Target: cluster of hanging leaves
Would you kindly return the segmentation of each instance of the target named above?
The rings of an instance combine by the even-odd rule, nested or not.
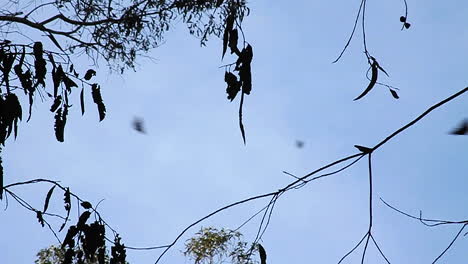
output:
[[[108,263],[122,264],[126,263],[126,254],[124,245],[121,243],[121,239],[116,233],[114,238],[115,240],[111,249],[111,255],[109,261],[106,253],[105,236],[105,226],[100,216],[96,214],[95,221],[91,222],[88,221],[94,210],[90,202],[84,201],[79,204],[86,210],[80,215],[76,224],[69,227],[65,237],[61,245],[63,252],[62,264],[81,263],[97,263],[101,264]],[[50,200],[57,185],[54,185],[47,193],[42,211],[35,210],[38,221],[44,228],[45,222],[44,217],[49,207]],[[64,194],[64,205],[67,215],[62,225],[59,230],[59,232],[63,230],[68,221],[71,209],[71,195],[70,190],[66,187]]]
[[[224,79],[227,85],[226,91],[228,100],[233,101],[239,92],[241,92],[241,96],[239,110],[239,125],[244,144],[246,143],[245,132],[242,120],[242,113],[244,97],[244,94],[250,95],[252,87],[252,82],[251,65],[253,54],[252,46],[244,41],[242,51],[238,47],[239,31],[243,31],[239,23],[235,23],[237,19],[235,9],[232,9],[230,14],[226,17],[225,26],[223,37],[223,48],[222,57],[223,59],[228,47],[230,48],[230,53],[235,55],[237,58],[236,62],[229,65],[229,67],[226,66],[226,70]],[[235,65],[233,72],[229,69],[234,65]]]
[[[385,70],[381,67],[377,61],[373,56],[369,56],[368,62],[370,66],[368,72],[371,71],[371,75],[370,82],[366,88],[359,96],[354,99],[355,101],[360,99],[373,89],[376,84],[378,84],[378,75],[379,71],[382,71],[385,75],[389,76]],[[388,87],[391,94],[395,99],[399,99],[399,97],[395,89],[390,88],[390,86],[384,85]]]
[[[76,81],[80,81],[82,87],[80,101],[82,114],[84,114],[84,95],[83,93],[85,86],[91,86],[93,98],[97,105],[100,119],[103,120],[105,113],[105,107],[103,103],[99,89],[95,89],[99,84],[91,84],[88,82],[96,73],[93,69],[89,69],[82,78],[77,72],[69,61],[55,61],[62,58],[60,55],[44,50],[42,42],[36,42],[31,45],[14,45],[5,40],[3,43],[8,43],[0,47],[0,69],[2,74],[0,86],[0,144],[4,145],[7,138],[13,133],[16,139],[18,128],[18,121],[22,121],[22,107],[18,98],[19,94],[14,91],[22,91],[28,97],[29,111],[28,121],[30,120],[32,112],[32,107],[37,96],[44,98],[44,95],[53,99],[53,103],[50,109],[51,112],[55,113],[55,122],[54,127],[57,140],[63,143],[64,139],[64,131],[67,119],[69,108],[73,106],[69,101],[69,97],[78,85]],[[48,71],[48,66],[52,68],[50,72],[50,79],[53,87],[53,91],[48,91],[46,83]],[[64,67],[69,67],[68,71],[64,71]],[[5,90],[1,89],[5,86]]]
[[[65,127],[69,110],[72,106],[69,100],[70,95],[78,88],[78,81],[81,85],[80,103],[82,115],[84,112],[84,93],[85,87],[90,87],[93,99],[97,106],[100,121],[104,120],[106,109],[103,102],[98,84],[89,82],[96,73],[93,69],[89,69],[82,78],[77,72],[69,61],[63,59],[62,55],[44,50],[42,42],[36,42],[31,45],[15,45],[5,39],[0,45],[0,145],[5,145],[6,140],[13,134],[16,140],[18,133],[18,124],[23,118],[23,110],[19,97],[23,92],[27,99],[29,107],[27,122],[31,118],[34,101],[38,97],[43,100],[47,97],[53,100],[50,110],[54,115],[54,126],[55,136],[58,141],[63,142]],[[0,184],[3,180],[3,171],[0,169]],[[50,85],[46,84],[49,75]],[[51,70],[48,75],[48,66]],[[63,70],[68,67],[68,71]]]

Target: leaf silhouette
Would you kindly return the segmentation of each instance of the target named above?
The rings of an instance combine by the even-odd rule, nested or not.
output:
[[[263,246],[259,243],[258,244],[259,252],[261,264],[266,264],[267,255],[265,250]]]
[[[241,84],[237,79],[237,78],[233,73],[229,72],[225,72],[225,81],[227,84],[226,92],[228,95],[227,99],[228,98],[231,101],[233,101],[240,90]]]
[[[450,132],[450,134],[455,135],[468,135],[468,120],[466,119],[463,121],[462,121],[460,125],[456,128]]]
[[[62,96],[60,95],[55,98],[50,110],[51,112],[55,112],[57,110],[60,105],[62,101]]]
[[[371,153],[372,151],[372,149],[370,148],[358,145],[354,145],[354,147],[355,147],[360,151],[364,153]]]
[[[237,46],[238,42],[238,30],[236,29],[234,29],[230,31],[229,36],[229,47],[231,51],[231,54],[234,53],[240,56],[241,53],[240,52]]]
[[[77,227],[79,230],[83,230],[84,226],[85,226],[86,222],[89,218],[91,214],[91,212],[87,211],[86,211],[82,213],[79,218],[77,225]]]
[[[52,77],[54,85],[54,97],[57,97],[58,89],[62,80],[62,76],[64,76],[65,75],[63,70],[62,65],[59,65],[56,70],[55,67],[52,70]]]
[[[91,209],[92,207],[91,203],[87,201],[83,201],[81,204],[81,206],[85,209]]]
[[[82,114],[83,116],[85,112],[84,97],[84,88],[82,88],[80,95],[80,105]]]
[[[228,44],[231,30],[233,29],[235,18],[233,14],[230,14],[226,19],[226,23],[225,30],[223,36],[223,49],[222,58],[224,58],[225,53],[227,49]]]
[[[47,70],[46,69],[46,62],[43,57],[43,46],[41,42],[35,42],[33,46],[33,52],[35,59],[34,65],[35,67],[35,77],[37,80],[37,84],[42,84],[42,86],[45,86],[45,78]]]
[[[42,225],[40,226],[44,227],[44,221],[42,213],[40,211],[36,211],[36,216],[38,220],[38,222]]]
[[[65,238],[62,243],[62,248],[63,248],[67,245],[71,248],[75,247],[74,246],[74,240],[73,240],[76,235],[77,235],[79,230],[78,229],[76,226],[70,226],[65,237]]]
[[[44,205],[43,212],[44,214],[47,210],[49,205],[50,199],[53,193],[54,189],[56,186],[55,184],[48,192],[46,196],[45,202]]]
[[[396,91],[392,89],[389,89],[392,95],[395,99],[399,99],[399,97]]]
[[[67,210],[67,215],[65,219],[63,224],[61,226],[59,230],[59,232],[62,231],[66,224],[68,220],[70,214],[71,208],[71,194],[68,187],[66,190],[64,194],[64,205],[66,212]]]
[[[358,100],[365,96],[375,85],[377,81],[378,75],[378,68],[376,62],[377,61],[374,61],[371,66],[371,73],[372,73],[370,82],[366,89],[365,88],[364,92],[354,99],[354,101]]]
[[[96,75],[96,71],[92,69],[88,69],[84,77],[85,80],[89,80],[94,76]]]
[[[241,96],[240,104],[239,109],[239,124],[241,133],[243,140],[245,146],[246,143],[245,132],[243,123],[242,118],[243,103],[244,99],[244,93],[242,93]]]
[[[60,142],[64,142],[64,131],[65,123],[63,119],[62,108],[59,108],[56,113],[55,118],[55,122],[54,127],[56,139]]]
[[[92,85],[92,95],[94,103],[96,104],[98,108],[99,116],[100,121],[101,121],[105,118],[106,110],[106,109],[101,96],[100,89],[99,85],[95,83],[95,84]]]

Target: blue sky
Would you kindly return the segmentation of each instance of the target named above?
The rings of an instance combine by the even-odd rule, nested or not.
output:
[[[3,154],[6,184],[36,178],[48,178],[60,181],[74,192],[95,204],[105,198],[99,209],[104,218],[122,234],[124,244],[131,246],[150,246],[167,244],[187,225],[221,206],[254,195],[279,189],[293,180],[281,171],[303,175],[327,163],[356,152],[354,145],[372,146],[437,102],[466,87],[468,63],[466,18],[468,1],[433,2],[408,0],[410,29],[401,31],[399,17],[404,14],[403,1],[367,1],[367,47],[391,76],[381,80],[400,88],[400,99],[395,101],[384,87],[377,87],[359,102],[352,101],[367,85],[365,74],[367,66],[362,49],[362,37],[359,31],[340,63],[331,63],[340,52],[350,32],[359,1],[276,1],[259,0],[250,2],[251,15],[245,19],[244,28],[247,39],[254,49],[252,94],[245,98],[244,111],[247,145],[242,144],[237,117],[238,99],[231,103],[226,98],[223,71],[217,67],[234,58],[228,57],[221,63],[221,41],[213,38],[205,48],[200,48],[198,40],[190,36],[181,22],[167,37],[166,44],[150,53],[157,62],[141,59],[136,72],[127,71],[124,75],[109,74],[103,62],[95,79],[101,82],[102,94],[108,110],[107,118],[99,124],[97,111],[88,96],[85,116],[81,118],[78,106],[71,109],[63,143],[56,142],[53,132],[53,116],[48,110],[51,102],[36,105],[31,122],[22,122],[17,140],[9,140]],[[421,209],[425,217],[459,220],[468,219],[465,209],[468,163],[468,138],[448,135],[448,131],[468,115],[466,94],[438,110],[373,153],[374,183],[374,236],[392,263],[430,263],[448,244],[459,228],[448,226],[431,229],[394,212],[378,201],[379,196],[401,209],[417,215]],[[344,172],[283,195],[276,204],[272,220],[262,242],[268,253],[268,263],[335,263],[367,232],[368,218],[367,163],[363,160]],[[37,223],[34,215],[10,201],[9,209],[0,213],[0,255],[3,263],[32,263],[38,250],[56,242],[53,235]],[[221,213],[193,229],[164,258],[163,263],[191,263],[180,255],[184,242],[202,226],[235,228],[268,202],[260,200]],[[439,263],[463,263],[468,258],[466,238],[462,237]],[[18,193],[40,208],[48,188],[44,185],[18,189]],[[161,251],[128,251],[129,263],[153,263]],[[148,135],[139,134],[130,128],[133,116],[143,117]],[[258,217],[242,230],[247,240],[252,239],[259,222]],[[384,263],[372,245],[368,251],[367,263]],[[56,192],[51,209],[62,210],[62,197]],[[349,258],[347,263],[359,262],[362,248]],[[295,148],[297,138],[305,142],[304,149]]]

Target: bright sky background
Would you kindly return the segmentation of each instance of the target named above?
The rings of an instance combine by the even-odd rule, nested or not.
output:
[[[232,56],[221,61],[221,41],[213,38],[205,48],[200,48],[198,40],[191,36],[181,23],[168,35],[166,44],[151,53],[157,63],[142,59],[137,72],[110,75],[102,62],[97,76],[108,111],[106,119],[98,124],[98,112],[88,93],[85,116],[81,117],[79,106],[71,109],[65,132],[65,143],[56,142],[53,132],[53,114],[48,111],[52,102],[36,104],[31,121],[21,123],[17,140],[9,139],[3,153],[5,184],[37,178],[59,180],[77,194],[95,204],[103,199],[98,211],[120,233],[126,246],[155,246],[169,243],[190,223],[224,205],[255,195],[279,189],[294,179],[282,173],[283,169],[300,176],[337,159],[357,152],[353,145],[372,146],[437,102],[467,86],[468,52],[467,1],[436,1],[408,0],[410,29],[402,31],[399,17],[405,13],[403,1],[367,1],[367,47],[391,76],[380,80],[400,88],[400,100],[393,99],[387,89],[377,87],[358,103],[352,100],[364,90],[368,82],[365,77],[367,66],[362,49],[362,35],[358,32],[349,49],[338,64],[331,63],[342,49],[352,28],[359,1],[273,1],[259,0],[250,2],[251,14],[244,22],[245,34],[254,51],[252,93],[245,98],[244,111],[247,145],[243,145],[238,126],[238,99],[231,103],[226,98],[222,64],[232,62]],[[379,196],[401,209],[416,215],[422,210],[425,217],[458,220],[468,219],[466,188],[468,184],[468,137],[447,135],[467,114],[467,94],[433,113],[374,153],[374,236],[392,263],[431,263],[448,244],[458,230],[458,226],[428,228],[389,209],[378,200]],[[268,252],[268,263],[336,263],[368,230],[368,198],[367,163],[365,159],[344,172],[283,195],[276,204],[271,223],[261,242]],[[33,263],[37,251],[57,242],[49,230],[39,226],[33,213],[25,210],[11,200],[8,209],[0,213],[0,263]],[[266,199],[239,206],[205,221],[201,226],[235,228],[267,203]],[[439,263],[464,263],[468,257],[468,240],[462,236]],[[41,209],[48,185],[17,188],[19,194]],[[182,257],[183,242],[199,230],[199,226],[190,231],[166,256],[162,263],[191,263]],[[129,251],[129,263],[153,263],[161,251]],[[139,134],[130,127],[134,116],[144,118],[148,135]],[[257,218],[242,230],[246,240],[252,239],[261,218]],[[384,263],[374,246],[369,246],[367,263]],[[62,194],[55,192],[51,209],[63,212]],[[345,262],[359,263],[363,246]],[[295,148],[296,139],[305,141],[304,149]],[[81,68],[84,72],[89,65],[83,64]],[[74,101],[79,102],[77,89]]]

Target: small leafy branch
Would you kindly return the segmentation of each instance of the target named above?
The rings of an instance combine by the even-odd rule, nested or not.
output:
[[[334,63],[338,62],[342,57],[349,46],[353,38],[357,28],[359,21],[361,22],[363,45],[364,53],[366,57],[369,68],[366,73],[366,77],[370,82],[367,87],[359,96],[354,99],[355,101],[360,99],[373,89],[376,84],[387,87],[392,95],[395,99],[399,99],[399,94],[395,91],[400,89],[378,81],[378,74],[379,70],[389,77],[388,73],[380,66],[376,58],[372,56],[368,49],[367,45],[366,36],[365,24],[366,12],[366,6],[367,0],[361,0],[361,1],[354,23],[352,31],[344,47],[338,56],[333,62]],[[405,8],[405,15],[400,17],[400,20],[403,24],[402,29],[410,29],[411,24],[407,22],[408,12],[408,8],[407,1],[403,0]],[[371,76],[369,79],[368,74],[371,70]]]
[[[228,94],[227,99],[232,102],[241,90],[241,97],[239,107],[239,126],[244,144],[246,144],[245,130],[242,119],[243,116],[242,111],[243,110],[244,94],[249,95],[252,88],[252,81],[251,64],[253,56],[252,46],[246,42],[241,25],[244,14],[238,15],[235,7],[232,6],[226,10],[228,12],[226,17],[225,26],[223,37],[223,46],[222,59],[227,51],[227,47],[229,47],[231,54],[235,54],[237,58],[236,62],[222,66],[220,66],[225,68],[225,73],[224,80],[227,84],[226,93]],[[243,40],[243,47],[241,51],[238,47],[239,30],[242,34]],[[234,70],[230,68],[235,65]],[[233,73],[237,71],[237,75]]]

